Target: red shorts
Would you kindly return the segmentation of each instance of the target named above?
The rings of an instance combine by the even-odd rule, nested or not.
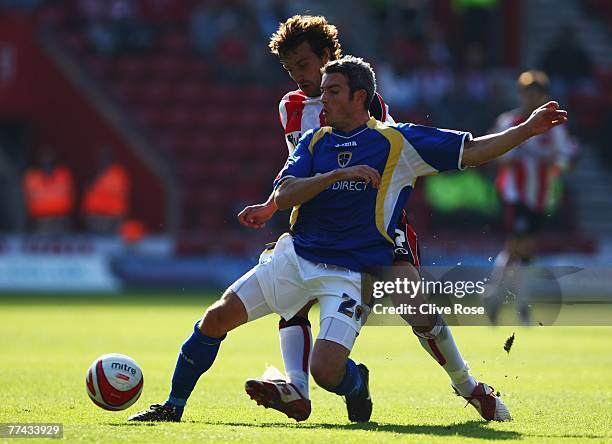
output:
[[[394,262],[402,261],[405,262],[409,262],[418,269],[420,266],[420,252],[416,233],[414,229],[409,223],[405,209],[403,209],[397,224],[395,232]]]

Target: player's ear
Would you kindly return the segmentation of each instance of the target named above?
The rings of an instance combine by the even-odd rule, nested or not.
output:
[[[366,109],[369,108],[365,106],[365,102],[367,98],[367,93],[364,89],[360,89],[354,92],[354,99],[361,105],[363,105]]]
[[[324,65],[331,60],[331,52],[329,48],[325,48],[324,47],[322,56],[321,58],[323,65]]]

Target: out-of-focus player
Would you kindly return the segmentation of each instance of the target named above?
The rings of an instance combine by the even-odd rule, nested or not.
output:
[[[533,258],[537,244],[537,237],[541,230],[554,182],[566,167],[575,150],[575,145],[564,126],[557,126],[550,131],[532,138],[498,159],[500,164],[496,180],[496,186],[503,204],[504,214],[504,228],[508,236],[503,249],[497,256],[486,296],[486,302],[488,313],[493,323],[497,322],[498,309],[505,291],[501,285],[510,270],[514,270],[513,279],[516,292],[516,303],[521,321],[525,324],[529,323],[528,292],[530,276],[521,266],[528,265]],[[518,77],[517,84],[520,107],[500,115],[496,122],[495,131],[503,131],[525,121],[533,111],[549,101],[549,80],[546,74],[540,71],[531,70],[524,72]]]

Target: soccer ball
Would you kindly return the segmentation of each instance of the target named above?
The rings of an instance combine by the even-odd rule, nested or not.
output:
[[[141,394],[143,386],[143,376],[139,365],[132,359],[125,355],[113,353],[102,355],[93,362],[86,375],[86,390],[91,400],[98,406],[106,410],[117,411],[126,409],[137,401]]]

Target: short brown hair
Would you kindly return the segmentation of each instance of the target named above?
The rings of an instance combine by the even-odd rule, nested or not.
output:
[[[539,91],[543,93],[547,93],[549,88],[549,78],[544,72],[536,70],[530,70],[524,72],[519,75],[517,82],[517,87],[519,91],[524,91],[530,89],[534,89]]]
[[[338,37],[338,32],[336,27],[328,23],[326,18],[322,16],[299,15],[295,15],[279,25],[278,30],[270,37],[269,47],[272,53],[279,57],[294,49],[306,40],[309,43],[313,51],[318,57],[322,57],[326,47],[330,50],[331,61],[341,57],[341,47]]]
[[[337,73],[344,75],[347,80],[351,96],[357,91],[362,89],[366,91],[366,99],[364,103],[364,108],[368,111],[376,90],[376,79],[375,74],[370,64],[361,59],[353,56],[347,55],[339,59],[329,62],[321,69],[322,73],[328,74]]]

